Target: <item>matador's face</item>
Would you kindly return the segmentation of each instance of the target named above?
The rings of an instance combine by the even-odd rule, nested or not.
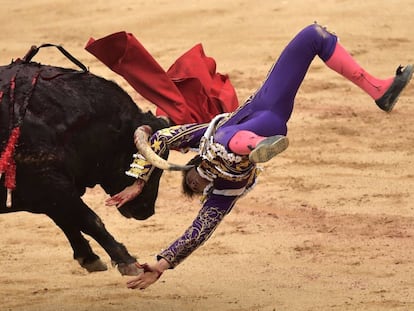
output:
[[[195,193],[201,194],[206,186],[211,182],[200,176],[201,175],[197,172],[196,167],[192,167],[188,172],[186,176],[186,183],[191,190]]]

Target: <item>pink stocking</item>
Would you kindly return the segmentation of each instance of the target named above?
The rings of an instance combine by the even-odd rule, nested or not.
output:
[[[241,155],[248,155],[256,146],[259,142],[266,138],[267,137],[260,136],[256,134],[253,132],[245,130],[240,130],[230,139],[229,143],[229,147],[232,152]]]
[[[326,65],[330,68],[343,76],[358,86],[363,90],[375,100],[381,97],[386,91],[390,86],[394,79],[394,77],[390,78],[384,80],[373,77],[360,66],[356,62],[350,54],[337,42],[334,52],[328,60],[326,61]]]

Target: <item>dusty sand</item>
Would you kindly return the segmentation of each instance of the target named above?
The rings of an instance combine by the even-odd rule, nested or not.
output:
[[[125,286],[128,277],[123,277],[112,267],[106,272],[87,274],[72,258],[72,251],[61,231],[46,216],[21,213],[0,216],[1,233],[0,238],[0,310],[147,310],[229,310],[233,311],[314,310],[414,310],[414,113],[413,84],[407,88],[392,114],[387,114],[377,109],[372,100],[353,85],[328,69],[316,58],[297,97],[295,110],[289,125],[290,148],[279,157],[266,164],[258,186],[237,204],[208,242],[174,270],[166,272],[160,281],[144,291],[129,291]],[[145,109],[154,109],[130,89],[128,85],[83,49],[90,36],[97,38],[121,30],[134,33],[165,69],[182,53],[200,41],[208,55],[215,57],[219,72],[230,74],[241,102],[258,87],[275,59],[290,39],[304,26],[316,20],[338,34],[342,43],[368,71],[381,77],[392,76],[398,64],[414,63],[413,46],[414,6],[411,0],[376,1],[332,0],[315,2],[303,0],[279,1],[212,0],[206,1],[126,0],[122,1],[46,0],[21,1],[1,0],[0,64],[8,64],[12,58],[22,57],[30,46],[47,42],[61,44],[88,66],[93,73],[115,80]],[[126,219],[103,204],[106,196],[99,187],[89,190],[83,199],[101,216],[110,232],[143,262],[153,260],[155,254],[183,232],[199,209],[198,200],[184,202],[180,194],[178,173],[166,173],[161,185],[155,216],[143,222]],[[43,50],[34,59],[46,64],[73,67],[57,50]],[[101,258],[109,264],[109,258],[95,242],[90,242]],[[173,159],[184,161],[186,156],[174,155]]]

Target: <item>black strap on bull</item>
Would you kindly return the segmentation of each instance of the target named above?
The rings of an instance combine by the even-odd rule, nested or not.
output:
[[[37,54],[40,49],[46,47],[55,47],[65,56],[72,62],[76,65],[81,68],[83,72],[88,72],[88,71],[87,67],[72,55],[65,49],[60,45],[53,44],[49,43],[46,43],[39,46],[38,47],[33,45],[26,54],[23,58],[22,61],[27,63],[31,61],[33,57]]]
[[[10,131],[9,138],[4,149],[2,151],[0,155],[0,179],[5,173],[5,184],[9,198],[11,191],[16,187],[16,182],[15,178],[16,174],[16,164],[14,160],[14,151],[20,135],[20,128],[28,105],[32,96],[38,80],[40,76],[41,70],[39,70],[32,79],[31,83],[31,87],[25,96],[16,121],[14,112],[15,106],[15,92],[17,71],[10,81],[8,93],[9,97],[10,97],[9,110],[10,117],[9,122]],[[81,69],[80,73],[84,73],[89,71],[86,66],[73,56],[60,45],[47,43],[39,46],[32,46],[26,54],[21,60],[23,63],[27,63],[31,62],[32,58],[38,53],[39,49],[46,47],[56,47],[60,52]],[[0,104],[5,93],[1,89],[0,92]],[[44,79],[52,79],[57,76],[52,77],[40,77]]]

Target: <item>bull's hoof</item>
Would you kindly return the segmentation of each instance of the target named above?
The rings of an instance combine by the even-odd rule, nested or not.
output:
[[[122,275],[135,276],[143,272],[143,269],[138,268],[135,263],[128,264],[122,263],[120,264],[116,264],[118,270],[121,274]]]
[[[104,271],[108,270],[107,265],[99,259],[99,258],[90,262],[88,262],[81,258],[77,258],[77,260],[81,266],[91,273],[91,272],[95,272]]]

